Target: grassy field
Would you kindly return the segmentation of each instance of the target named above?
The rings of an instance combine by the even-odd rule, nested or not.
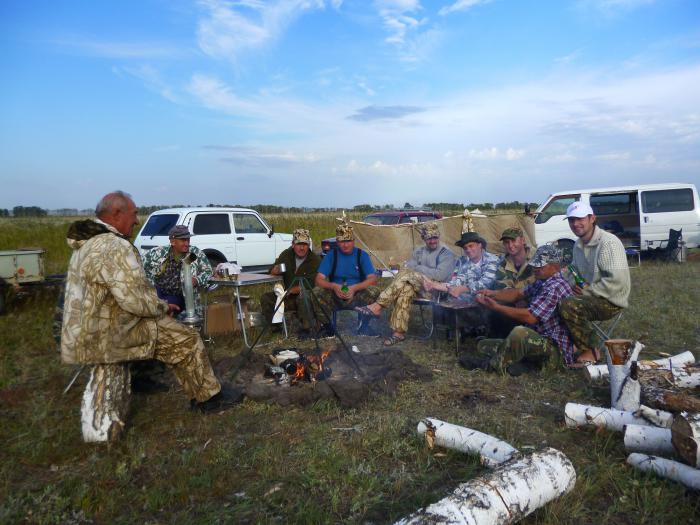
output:
[[[433,370],[432,382],[405,381],[395,396],[375,395],[359,409],[343,409],[328,400],[306,408],[283,407],[248,401],[218,416],[189,413],[186,399],[178,387],[165,394],[134,395],[126,438],[112,447],[82,444],[79,425],[79,406],[85,375],[66,396],[61,393],[75,370],[60,363],[51,334],[51,321],[57,291],[42,289],[11,301],[9,312],[0,319],[0,523],[388,523],[444,496],[461,482],[483,472],[476,458],[444,450],[428,450],[414,429],[421,418],[431,416],[493,434],[524,450],[551,445],[567,454],[578,471],[574,491],[533,514],[524,523],[684,524],[700,522],[700,498],[676,484],[639,473],[626,466],[621,434],[565,429],[562,410],[567,401],[609,405],[608,390],[585,382],[580,372],[547,372],[515,378],[459,369],[452,342],[439,342],[437,348],[414,339],[402,346],[411,359]],[[646,357],[689,349],[700,357],[700,304],[695,296],[700,276],[700,263],[664,264],[645,262],[632,272],[634,296],[616,334],[644,341]],[[38,221],[0,221],[0,250],[36,244],[47,248],[47,272],[62,273],[69,253],[63,242],[67,221],[49,219]],[[214,362],[242,351],[239,337],[219,338],[209,348]],[[299,220],[308,225],[314,218],[270,218],[278,231],[289,231]],[[333,232],[332,217],[324,217],[311,227],[325,237]],[[360,349],[381,344],[377,338],[349,337]]]

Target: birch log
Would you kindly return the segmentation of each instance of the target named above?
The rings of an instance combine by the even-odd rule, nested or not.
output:
[[[639,360],[638,363],[640,370],[655,369],[664,369],[669,370],[689,364],[695,363],[695,357],[692,352],[687,351],[680,354],[667,358],[652,360]],[[607,378],[609,374],[607,364],[601,365],[590,365],[585,368],[585,374],[590,381],[595,381]]]
[[[81,409],[81,423],[84,442],[113,442],[119,439],[124,428],[130,400],[130,378],[129,365],[121,364],[112,364],[108,365],[96,365],[92,367],[87,385],[83,394]]]
[[[695,468],[700,468],[700,414],[681,413],[675,416],[671,429],[673,445],[678,455],[682,461]]]
[[[633,453],[628,456],[627,463],[640,470],[647,472],[652,472],[660,476],[680,483],[692,489],[700,490],[700,470],[676,461],[645,454]]]
[[[576,473],[569,459],[562,452],[551,448],[523,457],[514,459],[498,466],[486,474],[459,485],[449,496],[397,522],[402,525],[430,524],[451,524],[498,525],[515,523],[539,508],[573,489],[576,479]]]
[[[611,408],[596,407],[574,403],[567,403],[565,407],[565,421],[568,428],[575,428],[581,426],[593,426],[615,431],[623,431],[625,425],[629,424],[652,426],[670,426],[672,414],[643,407],[636,411],[623,411]]]
[[[646,405],[676,413],[683,412],[687,412],[696,413],[700,412],[700,396],[694,395],[698,390],[683,388],[679,388],[674,385],[673,372],[666,370],[648,370],[640,373],[639,378],[641,390],[641,400]]]
[[[625,426],[624,442],[625,448],[628,452],[632,452],[668,456],[676,454],[671,439],[671,430],[667,428],[663,428],[630,424]]]
[[[608,364],[610,382],[611,402],[611,407],[619,410],[632,411],[637,410],[640,406],[640,400],[641,390],[637,375],[638,369],[636,360],[620,365],[616,365]]]
[[[434,418],[426,418],[418,424],[417,430],[419,434],[424,434],[430,448],[436,445],[447,448],[471,454],[478,454],[483,465],[491,467],[509,460],[519,455],[519,451],[507,443],[487,434],[468,428],[452,424]]]

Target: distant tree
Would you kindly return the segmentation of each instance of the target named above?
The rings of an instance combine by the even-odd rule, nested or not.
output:
[[[403,207],[405,209],[409,209],[413,208],[413,205],[411,203],[407,202],[406,201]]]
[[[9,217],[10,213],[8,209],[0,209],[0,217]]]
[[[353,207],[353,211],[362,212],[369,212],[374,210],[373,206],[369,204],[361,204]]]
[[[21,206],[15,206],[13,209],[13,217],[41,217],[47,215],[47,210],[41,208],[37,206],[27,206],[29,207]]]

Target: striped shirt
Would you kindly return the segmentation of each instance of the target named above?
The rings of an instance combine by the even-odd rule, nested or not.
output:
[[[462,256],[457,259],[452,276],[448,283],[451,286],[467,286],[471,291],[460,295],[459,299],[468,302],[472,302],[476,291],[489,288],[492,286],[495,281],[496,273],[500,258],[496,255],[483,250],[481,260],[473,264],[467,256]]]

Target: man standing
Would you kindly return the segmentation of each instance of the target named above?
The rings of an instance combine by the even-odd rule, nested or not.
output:
[[[128,239],[138,221],[136,207],[130,195],[118,190],[103,197],[96,207],[96,219],[77,221],[71,225],[68,234],[68,244],[73,250],[66,279],[65,305],[61,341],[61,354],[63,362],[71,364],[110,364],[154,358],[170,366],[191,402],[191,407],[205,411],[220,410],[230,406],[238,399],[234,392],[223,390],[212,369],[199,334],[168,316],[178,310],[176,306],[159,299],[146,278],[138,252]]]
[[[515,320],[520,326],[516,326],[505,339],[485,339],[478,342],[476,354],[464,356],[460,362],[467,368],[483,368],[518,375],[531,368],[538,368],[546,361],[557,355],[557,347],[565,365],[573,364],[573,345],[568,331],[558,315],[557,306],[562,299],[571,296],[573,290],[560,272],[562,255],[558,249],[551,245],[544,245],[538,248],[532,259],[528,263],[532,268],[536,281],[523,288],[506,288],[499,290],[481,290],[477,298],[478,303],[492,310]],[[528,307],[508,306],[499,302],[514,304],[521,300],[527,300]]]
[[[323,259],[318,269],[315,280],[316,287],[314,291],[321,304],[329,310],[335,310],[339,308],[351,308],[372,303],[379,295],[376,272],[368,254],[354,246],[354,233],[352,227],[348,224],[342,223],[336,227],[337,247],[328,253]],[[371,317],[361,318],[360,333],[367,335],[372,334],[369,324]]]
[[[293,231],[292,245],[279,255],[270,271],[271,275],[282,275],[284,288],[287,292],[284,304],[285,311],[297,311],[303,330],[307,331],[311,327],[310,320],[311,315],[307,308],[300,299],[301,286],[298,282],[292,286],[295,278],[304,279],[308,288],[313,285],[317,270],[321,262],[321,258],[310,250],[311,237],[308,230],[299,228]],[[277,297],[274,292],[267,292],[262,295],[260,300],[262,312],[268,323],[272,322]],[[309,307],[311,306],[309,297]]]
[[[379,316],[383,308],[393,307],[389,323],[394,333],[383,342],[386,347],[404,341],[410,315],[410,308],[413,300],[423,289],[424,276],[439,282],[443,282],[448,279],[455,265],[455,256],[440,240],[439,228],[435,222],[427,222],[419,226],[419,231],[425,246],[417,248],[406,263],[406,268],[400,270],[392,282],[379,296],[376,302],[369,305],[355,308],[362,314],[369,316]]]
[[[514,288],[521,289],[535,281],[532,267],[528,263],[531,257],[530,248],[526,245],[522,229],[515,227],[504,229],[500,239],[506,254],[501,260],[497,269],[493,289]],[[516,321],[493,310],[490,317],[490,337],[505,338],[516,325]],[[526,306],[526,302],[521,303],[515,306]]]
[[[576,285],[573,290],[574,296],[562,301],[559,308],[560,314],[570,331],[574,342],[579,351],[577,362],[580,367],[598,360],[590,321],[609,319],[628,306],[628,300],[631,287],[629,268],[623,244],[616,236],[603,230],[596,225],[596,218],[590,205],[578,201],[571,204],[567,210],[567,218],[572,232],[578,237],[573,250],[573,264],[586,282],[583,287]]]
[[[198,248],[190,243],[191,235],[186,225],[176,225],[171,228],[168,234],[170,246],[155,247],[146,253],[143,260],[144,270],[149,281],[155,286],[158,297],[171,304],[177,305],[180,310],[184,310],[185,306],[183,291],[184,282],[183,259],[189,253],[193,254],[194,260],[191,265],[193,287],[205,286],[209,281],[213,273],[211,266],[205,254]]]

